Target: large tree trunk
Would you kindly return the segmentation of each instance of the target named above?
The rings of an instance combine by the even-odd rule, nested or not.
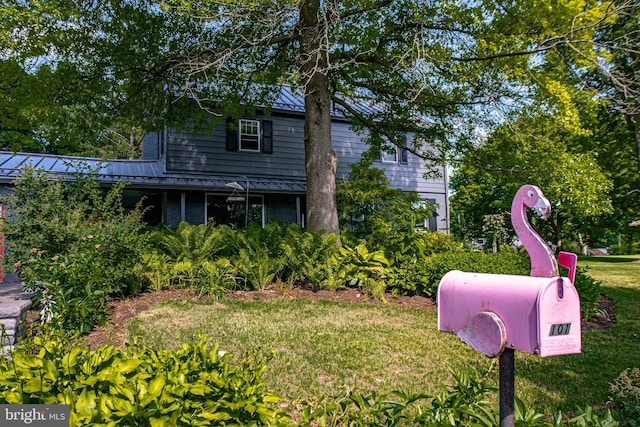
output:
[[[326,25],[320,11],[320,0],[303,0],[300,5],[300,48],[301,76],[304,87],[305,108],[306,112],[304,132],[307,190],[307,226],[310,231],[324,230],[325,232],[339,234],[339,228],[336,198],[336,181],[337,157],[331,145],[331,95],[327,73],[328,61],[326,48],[321,45],[326,29]]]

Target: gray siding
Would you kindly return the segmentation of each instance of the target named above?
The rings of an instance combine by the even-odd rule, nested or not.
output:
[[[158,133],[149,133],[143,138],[141,146],[142,148],[141,156],[142,160],[156,160],[160,159],[160,139]]]
[[[433,179],[425,180],[423,176],[427,170],[424,165],[424,161],[411,153],[407,153],[407,164],[394,164],[377,161],[374,166],[385,170],[391,187],[408,191],[415,191],[421,193],[444,193],[444,179]],[[350,171],[349,164],[358,161],[362,154],[368,147],[361,142],[362,136],[358,135],[350,129],[348,123],[334,123],[332,131],[333,146],[339,159],[337,174],[337,180],[347,177]]]
[[[168,172],[241,175],[272,177],[305,177],[304,137],[304,117],[274,115],[265,119],[273,122],[273,154],[241,151],[226,151],[226,123],[215,124],[211,135],[194,135],[186,132],[166,131],[166,168]],[[426,171],[423,160],[408,152],[406,164],[392,164],[379,161],[374,166],[385,170],[392,188],[418,192],[422,198],[436,200],[438,214],[437,225],[439,231],[448,227],[445,220],[448,216],[445,178],[425,180],[423,176]],[[332,143],[339,160],[336,179],[338,183],[348,177],[350,164],[359,160],[363,152],[368,148],[362,141],[362,136],[351,130],[348,123],[334,121],[332,131]],[[282,198],[265,198],[265,221],[276,218],[295,223],[295,198]],[[202,223],[204,215],[204,199],[201,204],[202,212],[187,213],[188,218],[193,218],[194,223]],[[171,225],[173,217],[168,211],[167,218]],[[252,117],[258,120],[262,117]]]
[[[304,178],[305,174],[304,165],[304,142],[303,137],[304,123],[301,119],[282,117],[269,117],[273,122],[273,154],[265,154],[257,152],[237,151],[226,151],[226,128],[224,123],[220,123],[214,126],[212,135],[192,135],[187,133],[173,132],[168,132],[168,145],[166,155],[167,171],[176,172],[205,173],[268,176],[280,176]]]

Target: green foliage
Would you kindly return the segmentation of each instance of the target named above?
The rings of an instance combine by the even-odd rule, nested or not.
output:
[[[315,404],[307,404],[302,414],[302,427],[309,427],[313,425],[354,427],[359,426],[424,426],[437,427],[444,426],[493,427],[500,424],[498,407],[485,398],[488,393],[495,392],[496,388],[487,384],[486,372],[481,374],[472,366],[457,372],[451,372],[455,381],[454,385],[433,396],[396,390],[386,394],[380,394],[374,391],[364,394],[351,391],[328,398],[323,398]],[[577,416],[569,418],[559,412],[552,421],[547,415],[526,407],[522,401],[516,398],[514,411],[515,425],[522,427],[553,427],[570,426],[615,427],[619,425],[608,411],[603,417],[596,414],[591,407],[587,407]]]
[[[608,249],[607,253],[610,255],[625,255],[640,254],[640,242],[629,242],[628,244],[619,246],[613,246]]]
[[[496,255],[464,251],[452,236],[439,233],[407,231],[395,231],[380,249],[372,250],[370,245],[361,243],[353,247],[337,245],[338,239],[335,235],[301,231],[296,225],[272,222],[263,229],[252,223],[247,230],[232,230],[225,226],[194,226],[184,223],[175,231],[167,230],[155,231],[161,235],[151,238],[163,252],[144,256],[136,271],[156,290],[171,286],[194,286],[200,294],[208,294],[216,299],[224,295],[225,291],[242,283],[246,289],[264,289],[274,283],[310,284],[313,289],[337,289],[345,287],[358,287],[383,300],[385,291],[398,295],[420,295],[434,297],[439,281],[446,272],[456,269],[460,270],[512,274],[528,274],[528,258],[514,251],[506,251]]]
[[[447,272],[454,270],[483,273],[522,275],[529,275],[530,267],[528,255],[524,252],[508,251],[487,254],[479,251],[461,251],[435,254],[425,260],[420,267],[415,266],[412,274],[419,274],[421,279],[421,288],[417,290],[421,295],[435,296],[440,281]]]
[[[165,254],[175,261],[188,261],[197,266],[201,265],[202,263],[220,253],[224,253],[227,247],[231,244],[229,234],[231,230],[229,227],[223,225],[214,227],[201,224],[190,224],[182,221],[174,231],[165,226],[160,228],[154,232],[152,240],[156,247],[160,252]]]
[[[237,269],[233,267],[229,260],[225,258],[220,258],[213,261],[206,261],[202,263],[200,277],[201,279],[197,285],[199,295],[207,294],[211,299],[216,300],[223,298],[230,289],[234,289],[237,285]]]
[[[578,267],[576,270],[575,281],[574,286],[575,286],[580,298],[581,311],[583,319],[588,319],[597,313],[599,299],[602,292],[602,282],[588,275],[588,268],[584,267]]]
[[[353,246],[362,241],[375,250],[383,248],[394,250],[388,243],[406,244],[417,234],[416,230],[420,225],[424,226],[425,221],[432,215],[431,207],[425,204],[415,192],[406,193],[398,189],[391,189],[389,182],[383,170],[372,167],[372,161],[364,157],[359,162],[349,165],[351,169],[348,180],[340,185],[337,191],[338,210],[341,214],[341,231],[344,242]]]
[[[2,200],[8,206],[9,220],[2,223],[9,251],[9,260],[13,267],[45,303],[44,312],[62,328],[87,332],[94,322],[104,319],[105,303],[109,298],[139,292],[143,285],[133,269],[147,245],[142,229],[142,212],[139,207],[128,213],[122,207],[122,192],[125,184],[116,184],[107,192],[102,191],[90,170],[88,174],[76,174],[70,183],[55,178],[27,166],[15,181],[13,193]]]
[[[238,269],[238,273],[246,282],[247,289],[259,290],[263,290],[273,283],[274,279],[282,270],[285,261],[284,257],[272,257],[269,249],[261,242],[253,240],[247,240],[245,245],[240,248],[238,256],[233,260]]]
[[[9,404],[31,403],[52,404],[68,404],[71,408],[70,426],[97,425],[149,426],[238,425],[256,426],[285,424],[287,417],[273,405],[280,399],[267,392],[262,376],[266,367],[265,360],[253,354],[246,355],[241,363],[233,365],[229,355],[221,355],[217,346],[209,347],[202,335],[197,343],[184,345],[178,350],[158,351],[136,345],[123,350],[109,346],[90,351],[75,346],[68,350],[62,342],[33,339],[37,354],[14,352],[12,360],[0,358],[0,403]]]
[[[621,427],[636,427],[640,426],[640,368],[636,367],[625,369],[610,385],[610,403],[616,407],[616,414],[621,421]]]
[[[235,287],[236,269],[232,268],[223,255],[229,253],[236,239],[235,232],[230,227],[222,225],[213,227],[201,224],[193,225],[182,221],[174,231],[165,225],[150,232],[149,239],[153,244],[154,250],[143,255],[137,266],[136,272],[143,277],[152,289],[157,290],[175,287],[195,287],[200,295],[207,294],[212,298],[217,299],[225,294],[227,289]]]
[[[323,265],[328,263],[331,258],[338,254],[338,236],[331,234],[325,234],[321,232],[302,232],[295,224],[288,227],[283,239],[281,249],[286,259],[283,275],[291,284],[298,283],[305,283],[320,284],[327,277],[323,271]]]
[[[553,207],[551,217],[545,222],[535,221],[535,226],[543,238],[561,247],[566,238],[598,234],[598,219],[613,212],[611,198],[613,183],[604,166],[599,165],[593,147],[582,146],[586,130],[572,128],[552,115],[534,112],[530,114],[525,113],[493,132],[485,143],[467,153],[450,181],[455,193],[451,199],[452,218],[457,218],[452,223],[453,232],[462,238],[483,237],[484,216],[509,212],[514,195],[520,186],[527,183],[539,186]],[[584,115],[590,115],[594,110],[585,108]]]
[[[41,321],[49,323],[57,329],[82,333],[89,333],[95,324],[100,324],[106,319],[108,294],[106,290],[99,287],[102,279],[102,260],[93,252],[55,256],[50,259],[43,259],[43,251],[34,252],[33,256],[26,261],[23,276],[38,280],[30,287],[37,291],[36,300],[41,308]]]

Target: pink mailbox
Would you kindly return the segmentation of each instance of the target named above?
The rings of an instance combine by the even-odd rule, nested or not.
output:
[[[476,350],[490,357],[500,354],[505,347],[539,355],[543,357],[581,352],[581,321],[579,296],[570,279],[565,277],[536,277],[473,273],[457,271],[450,271],[442,278],[438,290],[438,329],[457,334],[462,340]]]

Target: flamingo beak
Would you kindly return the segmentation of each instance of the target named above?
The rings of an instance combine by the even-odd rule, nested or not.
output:
[[[551,211],[551,206],[549,202],[546,198],[542,197],[540,197],[536,203],[533,208],[538,215],[541,219],[546,220],[550,217]]]

